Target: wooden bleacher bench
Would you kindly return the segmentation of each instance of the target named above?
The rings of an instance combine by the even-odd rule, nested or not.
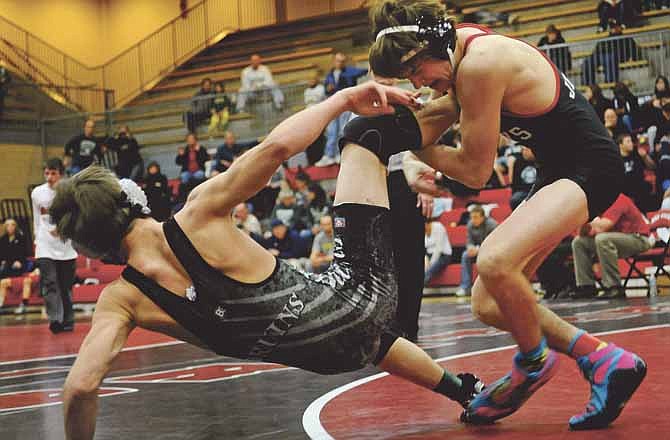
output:
[[[537,21],[560,18],[568,16],[583,14],[589,13],[594,11],[594,7],[590,6],[588,7],[584,7],[548,12],[535,15],[526,15],[519,17],[517,23],[522,24],[529,23]]]
[[[345,33],[326,35],[298,40],[294,40],[270,44],[266,44],[260,48],[256,47],[243,47],[227,50],[223,50],[221,54],[207,55],[197,56],[188,62],[188,64],[208,62],[218,62],[238,58],[249,57],[256,53],[264,54],[268,52],[318,44],[352,38],[353,35],[350,31]]]
[[[603,83],[598,83],[598,85],[601,89],[602,90],[606,90],[613,89],[615,85],[615,82],[605,82]],[[634,82],[630,80],[623,80],[622,82],[628,86],[629,88],[633,86]],[[587,89],[587,85],[582,85],[576,87],[579,91],[583,92]]]
[[[541,0],[535,2],[506,6],[504,4],[500,7],[496,6],[491,7],[491,9],[497,12],[506,12],[508,13],[545,7],[562,5],[568,3],[573,3],[581,0]],[[594,2],[594,5],[590,7],[590,11],[595,11],[596,6]]]
[[[185,126],[183,122],[177,122],[175,123],[165,124],[151,125],[137,128],[131,131],[134,134],[143,134],[152,132],[156,132],[175,129],[184,128]],[[230,115],[229,121],[243,120],[248,119],[252,119],[255,117],[251,114],[246,112],[243,112]],[[143,146],[148,145],[147,143],[142,143]]]
[[[369,25],[367,9],[360,9],[358,10],[351,10],[319,17],[312,17],[287,23],[281,23],[248,30],[241,31],[228,35],[219,45],[220,48],[231,48],[240,47],[245,44],[261,42],[274,41],[285,38],[300,38],[303,36],[311,36],[315,34],[332,31],[335,32],[359,26],[367,28]]]
[[[645,67],[649,65],[649,60],[635,60],[633,61],[628,61],[619,63],[619,70],[638,68]],[[573,69],[568,72],[571,75],[581,75],[581,69]],[[601,72],[603,71],[603,66],[598,66],[598,71]]]
[[[638,48],[647,50],[650,49],[657,49],[662,47],[663,43],[662,41],[653,41],[650,42],[637,43]],[[571,54],[573,60],[576,59],[588,57],[592,54],[592,51],[579,51]]]
[[[120,115],[118,116],[114,115],[113,118],[114,123],[130,122],[136,120],[154,118],[177,115],[182,114],[185,110],[182,108],[170,108],[172,109],[161,110],[144,113],[136,113]]]
[[[234,69],[243,69],[249,65],[249,61],[247,60],[237,62],[227,63],[199,68],[179,70],[172,73],[168,76],[168,79],[176,78],[204,73],[208,73]],[[317,49],[307,50],[293,53],[274,56],[263,59],[265,65],[277,62],[296,60],[307,57],[331,54],[334,52],[333,48],[321,48]]]
[[[155,87],[147,92],[149,93],[166,91],[177,90],[187,88],[196,88],[200,86],[201,78],[197,78],[189,82],[174,84],[167,84]],[[315,69],[319,67],[314,63],[300,63],[287,66],[277,67],[272,69],[272,74],[275,75],[303,70]],[[213,82],[238,80],[240,77],[240,72],[234,72],[210,77]]]
[[[565,23],[559,26],[561,31],[577,29],[587,27],[596,27],[599,22],[594,10],[594,18]],[[535,27],[508,33],[505,34],[511,37],[518,38],[527,37],[538,34],[544,34],[546,26]],[[624,30],[624,34],[630,34],[665,29],[670,28],[670,22],[668,23],[656,24],[634,28]],[[608,34],[594,33],[572,37],[566,37],[566,42],[571,42],[593,40],[601,39]],[[670,10],[649,11],[642,13],[643,18],[648,18],[670,14]]]
[[[151,98],[147,98],[139,100],[136,100],[129,104],[129,106],[137,106],[154,104],[161,103],[166,103],[178,101],[186,101],[191,99],[194,94],[194,90],[191,90],[188,92],[176,94],[171,94],[167,96],[159,96]],[[296,80],[280,80],[275,82],[279,85],[292,85],[296,84]],[[231,95],[235,95],[238,91],[237,87],[232,89],[228,90],[227,89],[226,94]]]

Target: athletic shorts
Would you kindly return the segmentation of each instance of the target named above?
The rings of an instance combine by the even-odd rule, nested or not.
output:
[[[527,201],[542,188],[562,179],[568,179],[578,184],[586,194],[590,220],[600,215],[608,209],[618,197],[622,190],[622,185],[624,178],[624,168],[622,159],[618,150],[608,145],[591,146],[582,150],[570,164],[547,164],[539,167],[537,179],[526,199]]]

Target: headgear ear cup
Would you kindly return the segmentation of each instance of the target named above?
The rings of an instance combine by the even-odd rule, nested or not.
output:
[[[450,52],[453,54],[456,42],[456,29],[454,21],[445,17],[441,17],[436,19],[432,17],[428,18],[421,16],[417,22],[418,27],[417,36],[428,43],[428,49],[431,56],[440,59],[451,60]]]

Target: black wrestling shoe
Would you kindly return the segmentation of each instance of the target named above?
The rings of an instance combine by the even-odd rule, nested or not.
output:
[[[53,334],[57,334],[63,331],[63,324],[57,321],[54,321],[49,324],[49,329]]]
[[[570,295],[570,299],[592,299],[595,297],[597,292],[595,286],[591,285],[584,286],[577,286],[575,290]]]
[[[484,382],[476,376],[470,373],[461,373],[456,376],[462,381],[461,394],[458,398],[454,399],[456,401],[465,409],[467,409],[470,403],[485,387]]]

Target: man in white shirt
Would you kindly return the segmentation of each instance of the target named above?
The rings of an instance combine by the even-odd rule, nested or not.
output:
[[[439,222],[428,219],[425,224],[426,267],[424,281],[426,286],[430,280],[447,266],[451,260],[452,250],[447,233],[443,225]]]
[[[57,235],[55,226],[51,224],[48,210],[55,195],[55,187],[63,176],[64,168],[62,161],[56,157],[47,161],[44,172],[46,183],[35,188],[31,194],[36,248],[35,253],[37,264],[40,270],[40,284],[41,292],[45,299],[46,309],[50,324],[49,328],[54,333],[65,331],[72,331],[74,327],[74,314],[72,302],[72,287],[75,275],[77,253],[73,248],[69,240],[63,241]]]
[[[326,98],[325,86],[320,82],[320,78],[319,74],[314,74],[310,79],[307,87],[304,92],[304,102],[306,107],[310,107],[322,101]]]
[[[250,213],[247,204],[243,202],[238,204],[233,211],[233,216],[238,227],[239,228],[248,234],[255,234],[258,238],[262,237],[262,231],[260,223],[256,216]]]
[[[250,59],[251,65],[243,69],[241,73],[241,86],[238,93],[237,102],[237,112],[244,111],[247,100],[265,91],[270,91],[276,109],[281,110],[284,104],[284,95],[273,79],[270,69],[261,63],[261,57],[257,54],[253,54]]]

